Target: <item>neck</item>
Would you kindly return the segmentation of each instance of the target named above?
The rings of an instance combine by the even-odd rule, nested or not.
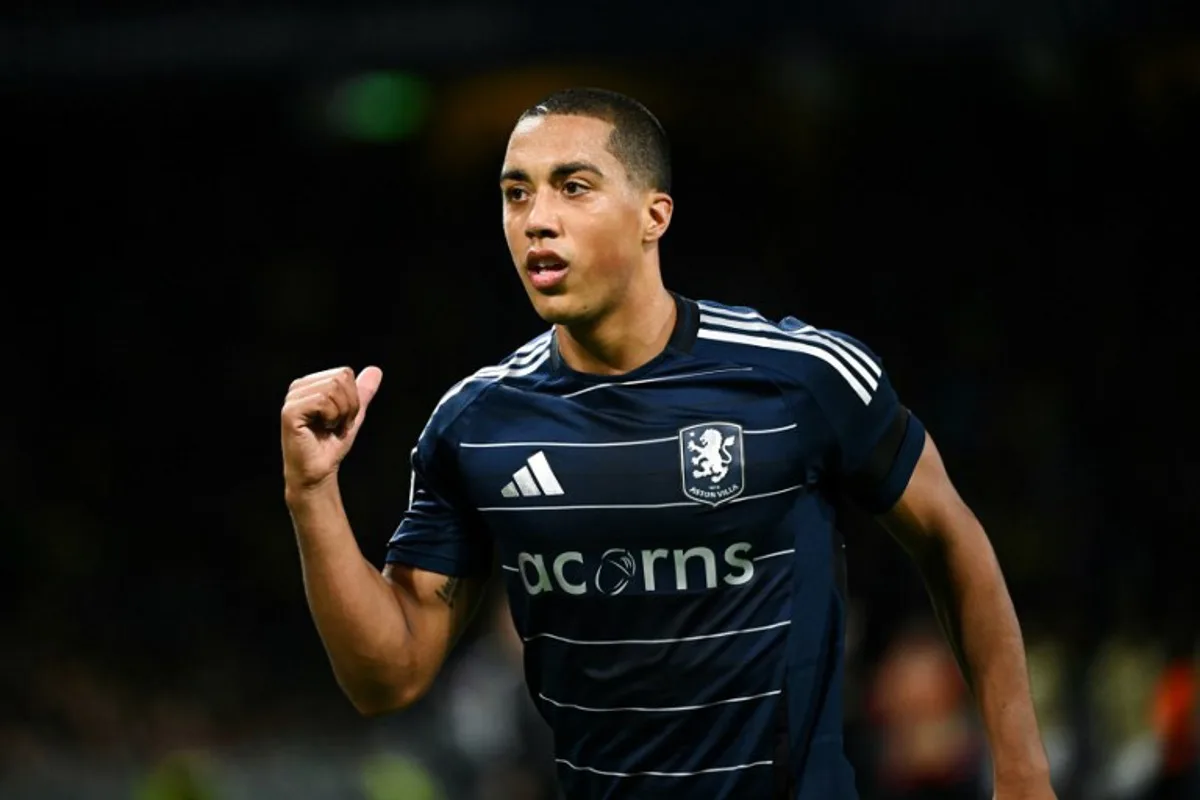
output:
[[[605,375],[615,375],[631,371],[651,361],[664,350],[672,334],[676,320],[675,300],[659,281],[644,291],[635,289],[611,311],[590,323],[557,327],[559,353],[566,365],[577,372]]]

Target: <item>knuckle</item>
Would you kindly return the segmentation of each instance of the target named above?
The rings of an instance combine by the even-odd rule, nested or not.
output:
[[[331,369],[322,370],[306,374],[291,381],[289,385],[289,391],[319,383],[332,377],[334,377],[343,370],[348,368],[335,368]]]
[[[312,376],[304,376],[291,381],[288,387],[287,395],[289,396],[312,383]]]

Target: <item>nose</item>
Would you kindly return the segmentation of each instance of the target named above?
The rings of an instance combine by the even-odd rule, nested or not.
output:
[[[525,235],[532,240],[551,238],[556,238],[560,232],[560,223],[552,199],[547,192],[539,192],[534,195],[529,214],[526,220]]]

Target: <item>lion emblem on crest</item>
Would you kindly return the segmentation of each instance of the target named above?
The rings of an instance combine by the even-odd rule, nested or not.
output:
[[[697,479],[708,477],[714,483],[719,483],[728,474],[729,464],[734,460],[729,450],[736,442],[735,436],[723,436],[721,432],[714,428],[707,428],[699,435],[699,443],[694,440],[687,443],[688,451],[695,454],[691,459],[693,477]]]
[[[746,476],[743,430],[739,423],[711,421],[689,426],[679,430],[679,465],[683,493],[692,500],[716,506],[739,496],[744,492]]]

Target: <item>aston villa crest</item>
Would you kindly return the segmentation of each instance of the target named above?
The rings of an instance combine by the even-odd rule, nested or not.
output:
[[[744,488],[743,430],[739,424],[725,422],[708,422],[681,429],[679,435],[683,492],[690,499],[716,506],[741,494]]]

